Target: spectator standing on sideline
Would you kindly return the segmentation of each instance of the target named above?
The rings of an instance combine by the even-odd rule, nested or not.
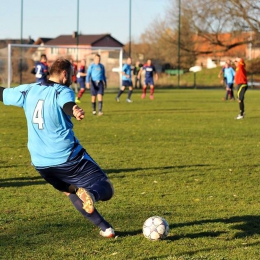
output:
[[[224,71],[224,76],[226,80],[226,88],[227,92],[226,101],[228,96],[231,99],[229,100],[234,100],[234,96],[233,87],[234,81],[235,71],[231,65],[231,61],[229,60],[227,60],[226,65],[227,65]]]
[[[104,89],[107,85],[105,73],[105,69],[104,65],[100,63],[101,58],[99,54],[95,54],[94,58],[94,62],[89,66],[87,73],[86,81],[86,85],[89,90],[90,87],[91,96],[92,110],[92,114],[96,116],[96,97],[98,100],[98,114],[99,116],[103,115],[102,108],[103,110],[103,101]]]
[[[132,60],[130,56],[127,60],[127,62],[123,65],[122,72],[122,86],[120,89],[116,98],[117,103],[118,102],[120,101],[120,97],[121,95],[124,91],[127,86],[129,88],[128,95],[127,99],[125,100],[129,103],[132,103],[131,96],[133,91],[132,76],[132,68],[131,63],[132,65]]]
[[[75,92],[76,93],[78,93],[77,78],[77,76],[76,78],[78,72],[77,71],[77,64],[75,63],[74,62],[72,58],[70,61],[73,67],[72,83],[72,85],[71,85]]]
[[[229,94],[228,88],[227,87],[227,83],[225,75],[225,70],[228,66],[226,61],[225,64],[221,69],[218,75],[218,78],[221,78],[221,84],[223,84],[225,88],[226,92],[226,94],[224,98],[222,99],[224,100],[228,100]]]
[[[21,85],[14,88],[6,88],[0,87],[0,100],[6,105],[21,106],[24,110],[27,121],[28,133],[28,147],[31,157],[32,163],[41,176],[56,189],[66,194],[69,198],[76,209],[86,218],[101,229],[99,234],[104,237],[115,237],[114,228],[99,214],[94,205],[95,201],[102,201],[109,200],[113,195],[113,188],[107,176],[81,145],[74,134],[71,117],[75,117],[79,121],[84,118],[84,112],[74,101],[74,93],[70,87],[71,83],[73,71],[71,63],[65,59],[57,59],[51,67],[49,81],[40,87],[36,87],[37,83]]]
[[[133,71],[134,77],[135,77],[134,88],[140,88],[140,90],[142,86],[141,81],[141,74],[140,76],[140,80],[138,77],[139,72],[142,66],[139,61],[137,61]]]
[[[81,62],[80,66],[78,70],[77,77],[77,82],[79,85],[80,90],[79,91],[77,97],[75,101],[78,104],[82,103],[81,102],[80,100],[84,93],[86,88],[85,84],[86,78],[86,63],[84,59],[82,59]]]
[[[245,115],[244,97],[248,87],[247,82],[247,72],[246,72],[244,60],[241,58],[236,58],[235,63],[236,67],[235,82],[237,85],[237,92],[239,105],[240,113],[236,118],[237,119],[243,119]]]
[[[47,77],[49,74],[48,70],[47,57],[45,54],[42,54],[39,62],[36,62],[34,69],[32,71],[33,74],[35,74],[36,80],[37,83],[46,84],[47,80],[48,80]]]
[[[145,77],[144,84],[142,89],[142,93],[143,92],[141,97],[143,100],[146,96],[146,91],[148,84],[150,87],[150,99],[153,100],[154,98],[154,74],[155,76],[155,80],[158,80],[158,75],[154,66],[152,63],[151,59],[148,59],[146,64],[141,68],[138,74],[138,80],[139,78],[140,80],[142,71],[145,71]]]

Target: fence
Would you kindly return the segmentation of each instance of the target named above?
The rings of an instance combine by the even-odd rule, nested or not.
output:
[[[123,54],[123,48],[89,47],[79,47],[77,48],[61,46],[53,46],[9,44],[7,48],[0,49],[0,79],[2,84],[8,87],[24,83],[35,82],[35,76],[29,72],[40,59],[41,54],[46,54],[48,60],[48,64],[50,67],[54,60],[61,57],[74,60],[78,65],[83,58],[86,62],[86,66],[88,66],[93,62],[94,54],[98,53],[101,57],[101,63],[105,66],[108,85],[108,87],[118,87],[121,83],[121,73]]]

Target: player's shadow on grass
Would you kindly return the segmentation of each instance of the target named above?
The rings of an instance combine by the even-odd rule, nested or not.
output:
[[[189,234],[181,235],[177,235],[169,236],[165,239],[168,240],[175,241],[180,239],[187,238],[193,239],[198,238],[207,237],[211,237],[211,238],[220,236],[222,234],[227,233],[223,231],[215,231],[217,232],[211,231],[207,231],[209,232],[202,232]]]
[[[235,216],[228,218],[209,219],[198,221],[183,223],[174,224],[170,225],[170,229],[173,230],[177,227],[181,227],[201,225],[213,223],[222,223],[228,225],[228,228],[237,231],[233,237],[235,239],[248,237],[256,235],[260,235],[260,216],[250,215],[246,215],[244,216]],[[187,237],[191,238],[204,237],[202,236],[216,237],[222,234],[223,233],[227,233],[228,231],[215,232],[211,231],[212,232],[204,232],[196,234],[189,234],[181,236],[171,236],[167,238],[170,240],[174,240],[183,238]]]
[[[114,173],[114,174],[119,173],[123,173],[139,171],[148,170],[159,170],[176,169],[190,168],[195,167],[208,167],[213,165],[205,164],[195,164],[193,165],[183,165],[171,166],[153,167],[143,167],[133,168],[115,169],[106,169],[105,171],[107,174]]]
[[[24,186],[41,185],[46,184],[46,181],[40,176],[35,176],[33,177],[25,177],[9,178],[1,179],[0,184],[0,188],[7,187],[20,187]]]
[[[138,229],[140,230],[128,231],[123,232],[121,231],[117,231],[116,229],[116,236],[121,237],[134,236],[143,234],[142,233],[142,229]]]

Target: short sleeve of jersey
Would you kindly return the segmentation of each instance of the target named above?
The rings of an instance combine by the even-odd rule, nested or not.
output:
[[[59,105],[62,109],[64,105],[69,102],[74,102],[75,100],[75,95],[73,91],[68,87],[64,87],[60,92],[58,95],[57,100],[58,105]]]
[[[4,89],[3,94],[3,103],[6,105],[11,105],[21,107],[23,107],[24,102],[24,98],[27,94],[28,90],[30,89],[30,85],[26,84],[25,85],[21,85],[17,87],[13,88],[8,88]]]

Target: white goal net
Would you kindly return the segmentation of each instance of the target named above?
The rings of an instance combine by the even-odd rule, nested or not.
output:
[[[39,61],[42,54],[46,54],[49,66],[58,58],[65,58],[70,60],[72,59],[79,67],[82,59],[86,60],[86,69],[94,61],[94,54],[99,54],[101,57],[101,62],[105,67],[108,88],[119,88],[121,81],[121,74],[120,72],[122,67],[123,53],[123,49],[119,48],[91,47],[93,48],[56,46],[42,45],[10,44],[9,44],[7,48],[0,49],[0,81],[3,86],[8,87],[35,82],[35,75],[32,74],[31,71],[35,65],[35,63]]]

